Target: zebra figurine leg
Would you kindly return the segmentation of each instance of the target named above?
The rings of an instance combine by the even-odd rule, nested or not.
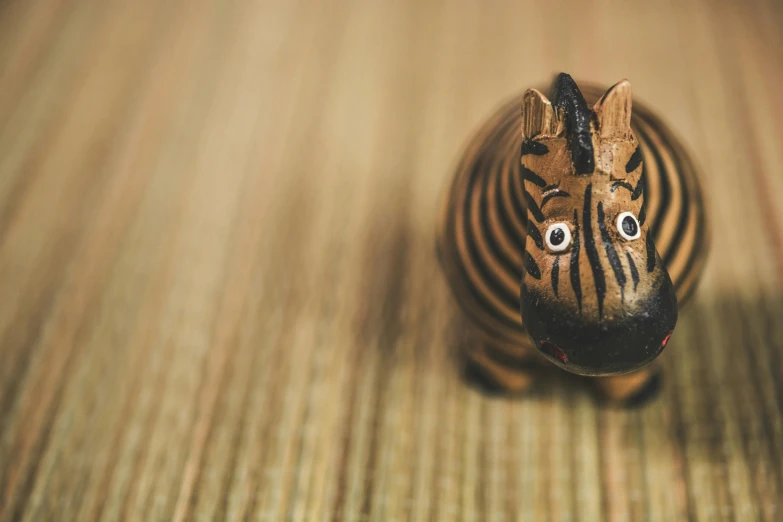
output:
[[[519,352],[518,347],[511,347],[499,342],[482,339],[477,339],[466,346],[463,351],[465,366],[465,377],[477,384],[486,391],[497,393],[522,394],[530,389],[534,381],[535,359],[536,355],[526,351]]]
[[[656,363],[625,375],[602,377],[595,378],[596,386],[603,397],[612,403],[621,404],[628,406],[637,406],[647,403],[656,396],[661,386],[661,370]]]

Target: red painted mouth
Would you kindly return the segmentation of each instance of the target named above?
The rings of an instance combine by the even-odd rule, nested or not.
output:
[[[669,341],[673,333],[673,331],[672,331],[668,333],[661,343],[661,348],[665,348]]]
[[[566,353],[551,342],[545,340],[541,342],[541,349],[551,356],[561,361],[562,363],[567,364],[568,362],[568,357]],[[668,342],[668,336],[667,339]]]

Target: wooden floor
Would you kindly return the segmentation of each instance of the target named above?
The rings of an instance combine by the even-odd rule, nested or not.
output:
[[[35,521],[582,521],[783,521],[783,66],[783,3],[768,1],[502,1],[0,0],[0,522]],[[696,299],[684,312],[663,361],[667,377],[661,398],[645,409],[625,412],[600,405],[584,382],[551,372],[531,398],[511,399],[488,396],[464,384],[455,353],[465,331],[434,259],[434,218],[457,156],[470,134],[497,104],[560,71],[606,84],[628,77],[637,97],[658,110],[690,147],[704,170],[714,231],[712,256]]]

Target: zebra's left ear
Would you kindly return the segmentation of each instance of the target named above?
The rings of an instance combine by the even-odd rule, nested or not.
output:
[[[558,111],[552,104],[546,96],[536,89],[528,89],[523,95],[521,109],[521,129],[523,138],[527,139],[531,139],[535,137],[551,137],[560,135],[563,131],[563,123]]]
[[[595,104],[593,108],[599,127],[600,137],[605,138],[630,139],[631,131],[630,127],[632,106],[631,83],[627,80],[622,80],[609,89]]]

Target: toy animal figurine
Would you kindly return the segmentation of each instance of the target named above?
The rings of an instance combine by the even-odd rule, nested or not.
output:
[[[611,401],[635,403],[650,397],[659,386],[659,369],[649,364],[663,351],[675,328],[679,307],[689,298],[701,274],[707,250],[707,226],[701,190],[694,164],[678,140],[649,110],[637,105],[632,112],[631,85],[626,79],[606,90],[585,86],[584,96],[570,75],[560,74],[554,82],[550,100],[537,89],[528,89],[519,100],[504,105],[481,129],[469,144],[457,170],[441,216],[437,240],[440,263],[459,306],[472,321],[476,335],[466,346],[466,360],[489,384],[510,392],[521,392],[531,386],[536,352],[568,372],[595,377],[600,391]]]

